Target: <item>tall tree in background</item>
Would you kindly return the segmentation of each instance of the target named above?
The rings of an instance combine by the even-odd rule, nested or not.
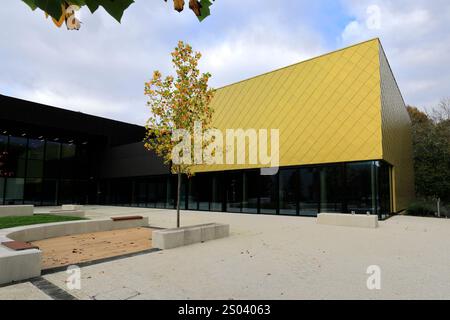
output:
[[[146,124],[147,131],[145,141],[145,147],[153,151],[164,160],[165,164],[171,165],[172,173],[177,174],[177,199],[176,203],[177,213],[177,227],[180,227],[180,199],[182,174],[191,175],[195,160],[194,140],[195,136],[195,124],[201,122],[203,130],[210,128],[213,111],[210,104],[215,91],[209,87],[208,82],[211,76],[208,72],[201,74],[198,68],[198,63],[201,57],[200,52],[194,52],[191,46],[180,41],[172,54],[173,66],[176,72],[176,76],[168,76],[163,79],[160,71],[154,71],[152,79],[145,84],[145,94],[148,98],[148,105],[150,109],[151,115]],[[191,149],[187,153],[184,149],[182,157],[190,157],[190,161],[186,161],[181,164],[173,164],[172,153],[178,143],[177,139],[183,139],[187,137],[179,137],[175,140],[172,134],[175,129],[184,129],[189,135]]]
[[[445,201],[450,201],[450,106],[449,99],[442,101],[438,108],[433,110],[432,115],[428,115],[416,108],[409,106],[408,111],[412,121],[414,160],[415,169],[416,191],[419,196],[427,198],[434,197],[439,198]]]

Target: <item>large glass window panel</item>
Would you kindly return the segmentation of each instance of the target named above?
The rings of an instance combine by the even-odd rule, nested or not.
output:
[[[242,198],[242,172],[226,172],[226,181],[225,185],[226,189],[226,212],[241,212]]]
[[[42,195],[42,179],[26,179],[25,183],[24,196],[24,203],[26,204],[41,205]]]
[[[383,162],[378,162],[376,163],[378,170],[378,193],[379,197],[378,202],[379,202],[378,207],[378,213],[382,218],[386,218],[392,213],[391,206],[391,181],[390,183],[391,167],[387,163]]]
[[[29,139],[28,150],[28,159],[41,160],[45,159],[44,158],[45,141],[41,140]]]
[[[40,160],[33,160],[29,159],[27,162],[27,171],[26,173],[27,177],[36,178],[41,178],[43,175],[44,165],[44,161]]]
[[[73,204],[74,202],[74,192],[75,190],[74,185],[74,181],[72,180],[61,180],[59,183],[59,200],[60,204]]]
[[[74,182],[74,203],[79,204],[87,204],[89,196],[90,188],[89,182],[86,180],[77,180],[75,181]]]
[[[11,205],[18,204],[22,204],[23,202],[24,190],[24,186],[25,182],[23,178],[8,178],[6,182],[5,203],[6,204]]]
[[[21,158],[25,159],[27,154],[27,138],[21,137],[17,137],[11,136],[9,140],[9,150],[10,156],[17,159],[17,158]]]
[[[147,202],[147,185],[146,181],[142,180],[138,180],[135,184],[134,197],[134,203],[136,206],[145,207]]]
[[[0,177],[0,205],[3,205],[4,203],[4,202],[5,182],[6,179]]]
[[[347,209],[348,213],[365,214],[369,212],[374,215],[376,204],[376,190],[375,186],[376,180],[376,168],[373,162],[364,162],[362,163],[350,163],[346,164],[346,186],[345,191],[347,199]]]
[[[0,153],[5,152],[7,151],[8,141],[8,136],[2,135],[0,135]]]
[[[176,197],[177,191],[177,176],[175,175],[170,175],[167,179],[167,187],[166,204],[165,208],[171,209],[175,208]]]
[[[156,193],[156,208],[164,208],[166,207],[167,191],[167,186],[166,177],[159,177],[157,178]]]
[[[147,183],[147,206],[153,208],[156,206],[157,194],[157,183],[156,179],[152,178],[150,178]]]
[[[198,189],[197,191],[198,185],[197,180],[197,176],[195,176],[188,179],[188,209],[191,210],[198,210]]]
[[[258,204],[259,184],[260,170],[253,170],[251,171],[245,171],[243,174],[243,191],[242,212],[249,213],[258,213]]]
[[[278,178],[278,175],[272,175],[270,176],[260,176],[260,213],[267,214],[277,214],[278,190],[278,186],[277,182]]]
[[[318,173],[316,169],[312,167],[305,167],[299,169],[299,214],[302,216],[315,216],[318,214],[319,204],[319,197],[320,193]]]
[[[57,181],[55,180],[44,180],[42,186],[42,204],[45,205],[49,206],[53,206],[57,205],[58,201],[57,196],[57,189],[58,191],[57,185]]]
[[[325,166],[320,168],[320,210],[325,213],[332,212],[341,213],[345,211],[345,204],[344,193],[345,189],[344,180],[344,172],[343,174],[344,164],[337,164],[333,165]]]
[[[60,158],[61,148],[61,144],[57,142],[49,141],[47,141],[46,147],[45,160],[52,161],[61,159]]]
[[[212,173],[211,190],[211,211],[222,211],[223,209],[223,193],[224,195],[223,188],[222,173],[218,172],[219,173]]]
[[[63,159],[70,159],[75,157],[76,155],[76,145],[74,144],[63,144],[61,145],[62,149],[61,156]]]
[[[200,173],[196,175],[197,187],[197,193],[199,208],[199,210],[206,211],[208,211],[210,207],[209,207],[211,199],[211,178],[210,174]]]
[[[61,176],[64,178],[70,178],[74,177],[75,171],[75,164],[76,146],[73,144],[62,144],[61,147],[61,163],[60,161],[61,169],[60,167],[61,172]]]
[[[280,214],[287,215],[297,215],[297,205],[298,183],[299,181],[297,169],[281,169],[279,175],[279,181],[280,185],[279,190],[279,198]]]
[[[0,177],[7,177],[11,175],[10,169],[8,165],[9,156],[7,148],[8,142],[8,137],[3,135],[0,135]],[[1,204],[4,202],[2,201],[0,203]],[[0,196],[3,197],[3,195]]]

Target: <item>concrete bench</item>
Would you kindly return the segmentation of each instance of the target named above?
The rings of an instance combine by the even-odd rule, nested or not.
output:
[[[317,222],[318,224],[340,226],[356,227],[365,228],[378,228],[378,215],[361,215],[351,214],[329,213],[321,213],[318,215]]]
[[[154,248],[165,249],[170,249],[187,245],[228,237],[229,235],[229,225],[216,223],[212,223],[210,224],[205,224],[173,229],[168,229],[153,231],[152,236],[152,245]]]
[[[34,206],[32,205],[9,205],[3,206],[4,205],[0,206],[0,217],[9,216],[29,216],[33,215],[34,211]]]

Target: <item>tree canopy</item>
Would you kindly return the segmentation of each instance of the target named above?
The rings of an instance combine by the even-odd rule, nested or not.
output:
[[[416,190],[417,194],[421,197],[438,197],[445,201],[450,201],[450,104],[450,100],[442,100],[440,105],[432,111],[431,115],[426,114],[415,107],[409,106],[408,110],[412,123],[413,143],[415,172]]]
[[[61,26],[65,21],[69,29],[77,29],[76,27],[72,28],[68,26],[71,24],[67,22],[71,19],[74,20],[74,12],[73,8],[69,11],[66,10],[72,6],[82,7],[85,6],[93,13],[101,6],[115,19],[120,22],[124,12],[130,5],[134,3],[134,0],[21,0],[24,2],[33,10],[40,9],[53,18],[53,20],[58,27]],[[189,7],[196,16],[201,21],[210,15],[210,7],[212,4],[211,0],[189,0]],[[179,12],[183,11],[185,4],[185,0],[173,0],[174,9]]]

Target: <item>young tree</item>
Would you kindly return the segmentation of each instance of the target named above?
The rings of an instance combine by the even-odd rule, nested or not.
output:
[[[151,111],[151,115],[146,124],[145,148],[153,151],[163,159],[165,163],[171,166],[172,173],[177,174],[177,227],[180,228],[180,205],[181,179],[183,174],[192,175],[192,169],[196,162],[194,149],[196,144],[194,143],[196,124],[201,123],[203,129],[210,128],[213,111],[210,104],[215,91],[207,85],[211,75],[207,73],[200,73],[197,65],[202,55],[198,52],[194,52],[191,46],[180,41],[171,55],[174,68],[177,76],[168,76],[163,79],[160,71],[155,71],[151,80],[145,84],[145,94],[149,99],[147,103]],[[174,137],[173,133],[183,131],[188,134],[190,149],[181,151],[184,160],[188,156],[190,161],[174,162],[172,155],[180,139],[186,139],[186,135]]]

